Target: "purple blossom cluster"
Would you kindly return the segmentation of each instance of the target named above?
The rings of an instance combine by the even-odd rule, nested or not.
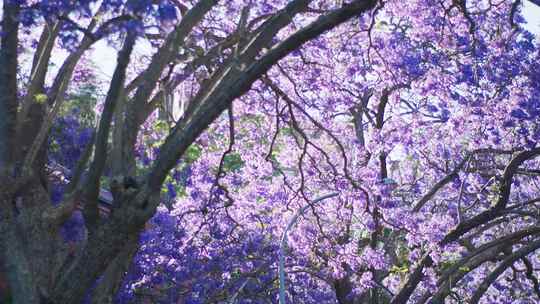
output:
[[[385,1],[367,14],[309,41],[273,66],[191,143],[161,184],[160,205],[138,237],[136,250],[114,299],[115,303],[279,303],[279,251],[285,252],[286,300],[291,303],[406,303],[460,303],[478,300],[482,303],[540,303],[539,270],[538,240],[539,201],[540,95],[540,38],[522,28],[523,16],[511,1],[414,1]],[[253,27],[278,18],[271,15],[290,1],[245,1],[218,3],[184,41],[171,67],[157,77],[164,85],[151,91],[151,109],[134,141],[134,173],[146,178],[163,154],[167,136],[196,123],[178,119],[166,111],[166,98],[173,98],[184,115],[213,110],[188,102],[212,93],[214,77],[250,42],[235,31],[242,21]],[[87,146],[92,147],[95,114],[102,115],[107,106],[95,84],[92,64],[76,69],[73,92],[51,127],[47,153],[48,163],[59,178],[50,185],[51,202],[56,205],[65,197],[66,188]],[[193,1],[138,1],[98,0],[105,16],[125,21],[95,33],[117,37],[136,30],[140,39],[157,39],[148,43],[152,51],[177,24],[190,17],[184,13]],[[43,20],[90,19],[97,1],[22,1],[21,23],[35,27]],[[271,53],[292,33],[315,20],[319,14],[341,7],[330,1],[312,1],[311,5],[293,18],[256,57]],[[86,246],[87,231],[82,213],[77,210],[62,226],[63,241],[74,246]],[[59,42],[72,52],[87,38],[76,22],[64,21]],[[115,164],[106,163],[99,183],[104,190],[119,187],[112,170]],[[151,69],[145,57],[137,55],[135,67],[127,74],[127,84],[138,84],[137,71]],[[126,90],[118,99],[126,98],[124,106],[132,106],[138,94]],[[338,195],[315,205],[313,199],[330,192]],[[287,232],[286,227],[302,207],[306,210]],[[249,73],[241,63],[226,70]],[[283,233],[288,232],[286,248],[280,248]],[[165,97],[166,85],[177,85]],[[105,223],[116,215],[99,218]]]

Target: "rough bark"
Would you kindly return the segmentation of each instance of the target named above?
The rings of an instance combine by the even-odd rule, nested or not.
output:
[[[1,25],[3,33],[1,37],[0,58],[0,65],[3,69],[0,69],[0,144],[0,169],[5,169],[12,164],[12,149],[14,145],[14,132],[16,124],[17,102],[17,68],[18,62],[17,57],[18,35],[19,24],[18,19],[19,9],[19,4],[15,2],[4,1],[3,12],[3,17]]]
[[[127,272],[132,260],[138,249],[138,238],[132,237],[127,243],[126,245],[114,260],[110,264],[107,268],[102,278],[93,292],[91,303],[98,304],[114,304],[114,297],[120,288],[125,274]]]

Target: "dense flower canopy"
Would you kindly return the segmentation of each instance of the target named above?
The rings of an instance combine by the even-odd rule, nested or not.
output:
[[[112,191],[112,211],[100,219],[105,222],[139,223],[137,233],[112,238],[133,240],[133,250],[112,256],[127,261],[114,286],[112,303],[278,303],[279,288],[285,288],[286,303],[540,303],[540,225],[540,205],[540,39],[523,28],[522,1],[438,0],[392,1],[249,1],[120,1],[33,1],[3,0],[17,9],[20,23],[18,81],[20,100],[30,95],[38,105],[62,97],[66,102],[42,111],[55,114],[47,141],[47,168],[61,168],[48,191],[56,211],[78,193],[70,181],[84,181],[90,190],[80,190],[85,201],[97,200],[99,189]],[[71,252],[106,242],[94,241],[95,225],[86,205],[83,211],[71,211],[62,222],[62,241]],[[84,53],[103,38],[119,53],[118,66],[111,80],[98,76],[99,64]],[[35,86],[36,49],[45,51],[47,42],[39,35],[44,27],[60,39],[51,44],[50,57],[68,65],[52,66],[41,81],[42,91]],[[367,5],[366,9],[309,40],[309,30],[345,12],[348,6]],[[288,232],[285,261],[286,286],[278,284],[280,243],[291,219],[302,209],[306,208]],[[144,201],[143,208],[153,203],[143,195],[156,187],[159,200],[150,212],[134,213],[126,203]],[[90,282],[96,291],[110,278],[105,270]],[[199,117],[216,116],[198,131],[192,131]],[[134,155],[131,161],[115,157],[130,149],[130,139]],[[105,233],[115,234],[123,226],[110,224]],[[265,24],[278,23],[280,28],[269,34]],[[89,291],[85,291],[86,301],[100,303]],[[316,203],[312,201],[332,192],[336,195]],[[125,181],[132,180],[137,189],[132,193]],[[180,140],[193,134],[193,141],[184,145]],[[118,191],[118,180],[123,180],[126,191]],[[264,46],[253,48],[259,39],[266,41]],[[125,82],[117,77],[124,66]],[[198,19],[197,9],[207,9]],[[108,155],[99,167],[100,156]]]

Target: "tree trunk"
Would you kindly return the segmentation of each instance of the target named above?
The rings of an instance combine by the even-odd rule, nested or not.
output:
[[[138,244],[138,237],[132,237],[128,242],[125,247],[111,263],[107,268],[102,278],[93,292],[91,303],[96,304],[114,304],[114,298],[121,286],[124,277],[132,261],[133,257],[136,253],[139,247]]]
[[[32,272],[30,262],[24,251],[22,241],[23,240],[16,229],[2,229],[3,238],[5,241],[2,251],[2,258],[6,272],[6,276],[8,280],[12,300],[12,304],[39,304],[39,298],[34,276]],[[8,225],[14,227],[18,225],[13,221],[5,221],[3,226]]]

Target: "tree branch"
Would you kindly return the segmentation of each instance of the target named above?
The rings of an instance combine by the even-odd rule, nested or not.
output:
[[[2,31],[0,47],[0,83],[0,170],[4,170],[13,163],[11,163],[14,144],[13,145],[16,122],[17,104],[17,74],[18,58],[17,54],[19,21],[18,20],[20,5],[18,1],[4,1],[3,12],[3,18],[0,25]]]
[[[461,222],[456,228],[446,235],[446,236],[441,242],[441,244],[447,244],[456,240],[461,236],[473,229],[493,219],[500,214],[500,212],[504,210],[508,202],[512,185],[513,177],[521,164],[528,160],[536,157],[540,155],[540,147],[518,153],[510,162],[505,169],[503,175],[501,182],[500,180],[499,194],[499,198],[493,207],[468,220]]]
[[[167,64],[173,60],[184,41],[188,35],[218,1],[216,0],[201,0],[184,15],[181,21],[167,37],[165,42],[153,57],[148,67],[142,74],[140,83],[131,102],[131,106],[126,109],[125,126],[122,138],[124,142],[122,144],[124,152],[123,157],[127,158],[124,162],[128,165],[125,170],[128,175],[134,174],[134,155],[133,151],[139,127],[143,122],[145,105],[153,92],[161,75]]]
[[[514,252],[506,258],[503,261],[495,270],[488,275],[476,290],[470,300],[470,303],[479,303],[481,298],[494,281],[509,267],[516,261],[524,257],[540,248],[540,240],[536,240],[528,245],[522,247],[518,250]]]
[[[43,90],[45,79],[54,45],[62,24],[58,22],[51,26],[49,24],[45,23],[33,61],[31,72],[30,84],[29,84],[26,95],[22,102],[21,109],[18,114],[17,120],[18,124],[18,128],[22,127],[23,121],[26,117],[32,103],[36,98],[36,94]]]
[[[501,183],[499,198],[495,205],[491,208],[466,221],[461,222],[459,225],[446,235],[439,245],[443,246],[455,241],[464,234],[481,225],[486,223],[495,218],[503,211],[508,201],[514,174],[521,164],[530,159],[537,157],[540,153],[540,148],[533,149],[520,152],[512,159],[504,171]],[[391,304],[405,303],[409,298],[423,277],[423,270],[426,265],[431,265],[433,261],[428,254],[422,258],[417,268],[407,278],[404,286],[392,300]]]
[[[85,187],[85,197],[86,201],[83,213],[85,217],[85,224],[89,227],[96,224],[99,215],[97,198],[98,200],[100,185],[100,180],[105,164],[107,157],[107,147],[111,124],[116,105],[120,96],[121,91],[124,85],[127,67],[129,63],[132,50],[136,40],[136,34],[130,31],[127,36],[122,49],[118,54],[117,65],[112,78],[105,102],[96,136],[94,157],[90,167],[87,181]]]
[[[375,5],[376,1],[362,1],[358,0],[347,4],[342,7],[322,16],[304,28],[299,30],[272,48],[258,60],[247,68],[243,73],[234,73],[235,77],[230,76],[214,86],[205,99],[204,103],[191,117],[175,127],[162,146],[160,154],[147,178],[147,185],[149,192],[158,192],[168,172],[189,146],[207,127],[213,121],[226,109],[232,101],[249,90],[253,82],[257,80],[282,58],[308,41],[315,38],[330,29],[348,20],[354,16],[362,13],[370,9]]]

